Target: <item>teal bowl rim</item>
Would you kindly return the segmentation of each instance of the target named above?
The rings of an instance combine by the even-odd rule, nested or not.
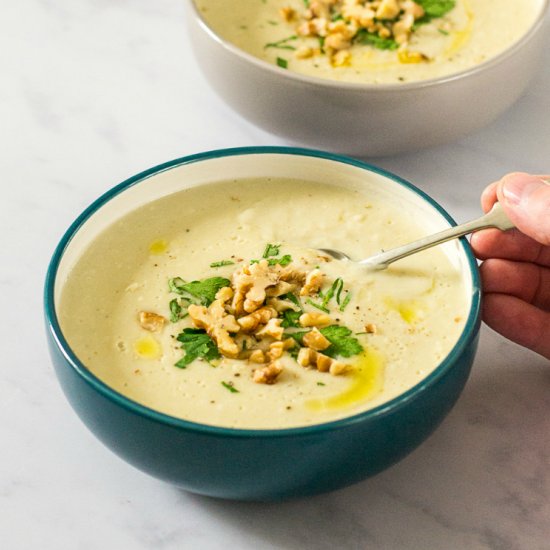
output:
[[[448,372],[476,336],[480,322],[481,288],[476,260],[466,240],[461,237],[460,244],[467,258],[472,278],[472,304],[463,331],[454,347],[434,371],[410,389],[387,402],[366,411],[333,421],[301,427],[273,429],[245,429],[214,426],[180,419],[144,406],[114,390],[99,379],[79,360],[62,334],[55,310],[54,291],[59,264],[69,243],[84,223],[102,206],[127,189],[153,176],[178,166],[219,158],[243,155],[275,154],[313,157],[350,165],[388,178],[416,193],[433,207],[452,225],[457,225],[452,217],[433,199],[419,188],[397,175],[362,161],[341,155],[309,149],[279,146],[253,146],[213,150],[178,158],[161,164],[141,172],[114,186],[89,205],[68,228],[55,249],[47,271],[44,289],[44,309],[47,329],[67,363],[83,381],[104,397],[131,412],[168,426],[194,432],[235,438],[258,437],[289,437],[318,434],[322,432],[336,430],[384,416],[395,413],[422,392],[426,391]]]

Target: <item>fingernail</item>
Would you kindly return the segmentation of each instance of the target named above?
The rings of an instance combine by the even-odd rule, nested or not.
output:
[[[501,187],[502,195],[505,201],[511,205],[518,205],[523,202],[528,201],[530,196],[542,187],[549,185],[546,181],[536,176],[525,174],[511,174],[504,177]]]

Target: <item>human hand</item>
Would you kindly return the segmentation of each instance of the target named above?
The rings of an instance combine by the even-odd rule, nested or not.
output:
[[[484,230],[472,235],[471,244],[476,256],[483,261],[480,269],[484,294],[483,309],[483,319],[489,326],[509,339],[550,359],[550,182],[550,176],[536,176],[523,173],[511,173],[487,187],[481,197],[482,208],[486,213],[498,199],[505,211],[517,228],[506,232],[495,229]]]

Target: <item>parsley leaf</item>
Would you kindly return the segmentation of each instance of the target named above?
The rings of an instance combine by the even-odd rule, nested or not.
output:
[[[184,318],[188,315],[187,311],[187,307],[182,307],[182,303],[176,298],[171,300],[169,304],[170,314],[171,312],[170,318],[170,322],[175,323]],[[190,305],[186,301],[185,306]]]
[[[182,343],[182,348],[185,352],[185,356],[175,363],[176,367],[184,369],[193,361],[198,358],[203,358],[209,362],[220,357],[220,354],[216,345],[203,329],[186,328],[177,336],[177,340]]]
[[[296,47],[287,43],[298,38],[295,34],[284,39],[278,41],[265,44],[264,49],[271,48],[283,49],[288,50],[296,50]]]
[[[210,266],[212,268],[224,267],[225,266],[234,265],[235,263],[234,261],[228,260],[222,260],[220,261],[211,263]]]
[[[331,357],[339,356],[346,357],[350,357],[358,354],[362,352],[363,348],[357,339],[352,336],[351,337],[352,331],[346,327],[337,325],[331,325],[320,329],[320,331],[332,344],[326,349],[322,351],[322,353]]]
[[[277,245],[271,244],[268,243],[265,248],[263,253],[262,258],[268,258],[273,256],[277,256],[279,253],[281,245]]]
[[[354,41],[360,44],[366,45],[370,45],[376,48],[384,50],[394,50],[398,48],[398,44],[394,39],[390,38],[382,38],[377,34],[368,32],[366,29],[359,29],[354,39]]]
[[[427,22],[432,19],[441,17],[450,11],[454,8],[456,3],[455,0],[416,0],[417,3],[423,8],[425,13],[423,17],[416,21],[415,24]]]
[[[300,316],[302,315],[302,311],[295,311],[290,309],[283,311],[282,316],[281,327],[286,328],[292,327],[295,328],[301,327],[298,321]]]
[[[239,393],[239,390],[234,386],[233,382],[226,382],[222,381],[221,383],[226,389],[232,393]]]
[[[214,301],[216,293],[222,288],[230,285],[230,280],[222,277],[212,277],[197,281],[192,281],[188,283],[184,282],[182,278],[177,277],[169,280],[169,287],[171,291],[184,296],[188,294],[197,299],[203,305],[208,306]]]
[[[279,57],[277,57],[276,62],[277,66],[281,68],[286,69],[288,68],[288,62],[286,59]]]
[[[284,255],[280,258],[269,258],[267,263],[271,266],[278,264],[284,267],[292,262],[292,257],[289,255]]]

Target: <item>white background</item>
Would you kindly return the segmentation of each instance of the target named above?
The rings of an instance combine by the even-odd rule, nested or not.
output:
[[[438,431],[407,459],[376,477],[339,492],[282,504],[256,504],[228,502],[192,495],[157,481],[125,464],[97,441],[80,422],[61,393],[47,355],[42,318],[42,286],[49,258],[62,233],[81,210],[111,186],[155,164],[201,151],[232,146],[285,144],[239,118],[209,89],[192,56],[185,28],[184,0],[2,0],[0,42],[0,232],[2,259],[0,266],[1,322],[0,405],[0,548],[5,549],[244,549],[548,549],[550,534],[550,363],[484,329],[473,373],[460,400]],[[424,152],[370,161],[402,176],[428,192],[460,222],[479,215],[479,194],[486,184],[513,170],[547,173],[550,169],[550,44],[548,40],[540,72],[524,96],[495,123],[461,141]]]

